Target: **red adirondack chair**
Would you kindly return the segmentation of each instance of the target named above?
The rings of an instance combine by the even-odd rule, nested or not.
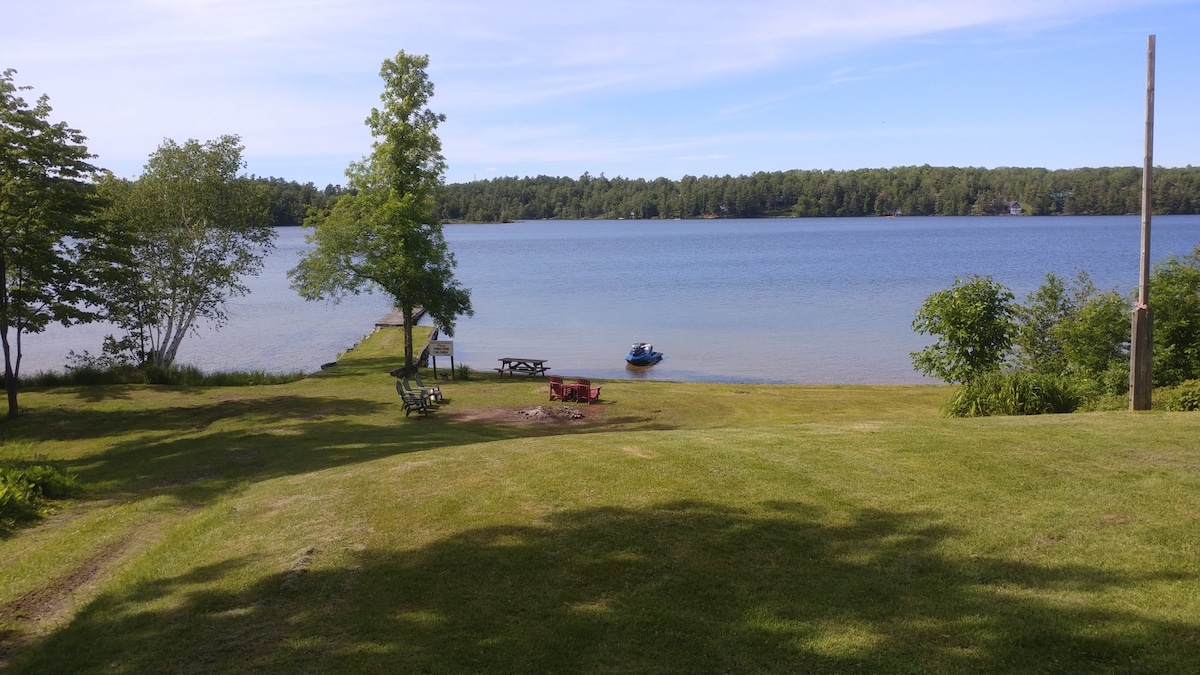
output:
[[[550,393],[549,400],[553,400],[557,399],[564,400],[565,396],[563,381],[560,376],[549,376],[549,383]]]
[[[575,384],[571,385],[575,393],[575,400],[579,402],[585,402],[590,404],[599,400],[601,387],[591,388],[590,380],[586,378],[577,378]]]

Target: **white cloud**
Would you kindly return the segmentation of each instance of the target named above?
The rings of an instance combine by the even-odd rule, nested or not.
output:
[[[434,107],[451,115],[443,136],[450,163],[482,161],[501,170],[511,161],[620,160],[656,152],[725,154],[722,125],[709,137],[697,135],[694,125],[675,134],[658,120],[616,132],[591,115],[646,97],[665,99],[683,92],[690,108],[706,95],[772,72],[787,79],[712,105],[712,121],[757,123],[815,88],[839,84],[845,89],[930,65],[920,57],[892,63],[855,60],[854,53],[907,40],[989,40],[1015,52],[1037,47],[1024,40],[1015,48],[1005,38],[1116,11],[1135,11],[1180,3],[1139,0],[843,0],[776,0],[568,3],[557,0],[518,0],[506,3],[476,0],[119,0],[107,2],[49,1],[8,4],[0,31],[0,67],[18,68],[18,82],[49,94],[58,114],[88,135],[102,162],[137,169],[162,138],[211,137],[221,133],[242,134],[249,157],[321,157],[338,166],[316,180],[338,180],[346,163],[362,156],[370,142],[361,121],[378,98],[378,63],[400,50],[431,55],[430,75],[438,87]],[[704,153],[706,141],[721,152]]]

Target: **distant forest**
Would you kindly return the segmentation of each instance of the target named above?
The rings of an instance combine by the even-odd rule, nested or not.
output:
[[[1141,169],[1136,167],[1085,168],[1064,170],[1028,168],[981,169],[925,166],[839,171],[794,170],[738,176],[684,176],[681,180],[608,178],[604,176],[500,178],[446,185],[436,207],[442,222],[499,222],[544,219],[823,217],[901,215],[1008,215],[1013,202],[1019,203],[1022,215],[1117,215],[1141,212]],[[1154,169],[1152,203],[1156,214],[1200,214],[1200,167]],[[309,207],[326,208],[345,190],[340,186],[317,187],[276,178],[263,178],[273,189],[272,213],[278,226],[300,224]]]

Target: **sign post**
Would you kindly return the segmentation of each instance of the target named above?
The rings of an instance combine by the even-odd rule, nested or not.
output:
[[[448,356],[451,360],[451,377],[453,377],[454,369],[454,364],[453,341],[434,340],[429,343],[429,355],[431,359],[434,377],[436,381],[437,377],[437,373],[436,356]]]

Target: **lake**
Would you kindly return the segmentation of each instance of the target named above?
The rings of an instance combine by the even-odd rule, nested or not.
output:
[[[928,383],[912,369],[909,354],[932,341],[911,331],[912,318],[926,296],[969,274],[991,275],[1023,299],[1052,271],[1069,277],[1085,269],[1099,288],[1128,291],[1137,287],[1140,218],[1128,217],[980,217],[696,220],[672,221],[540,221],[492,225],[446,225],[445,235],[458,260],[457,277],[471,292],[476,315],[460,318],[454,338],[455,361],[480,370],[495,368],[499,357],[547,358],[554,374],[606,378],[779,383]],[[206,329],[184,341],[177,359],[206,369],[314,370],[360,340],[390,308],[381,295],[352,296],[339,305],[305,302],[288,288],[286,274],[305,247],[302,230],[284,227],[264,272],[250,284],[253,293],[230,306],[231,323],[219,332]],[[61,368],[70,349],[98,352],[105,326],[79,326],[27,337],[23,372]],[[1154,219],[1152,258],[1189,253],[1200,240],[1200,216],[1159,216]],[[626,368],[622,357],[634,341],[652,342],[667,358],[647,370]]]

